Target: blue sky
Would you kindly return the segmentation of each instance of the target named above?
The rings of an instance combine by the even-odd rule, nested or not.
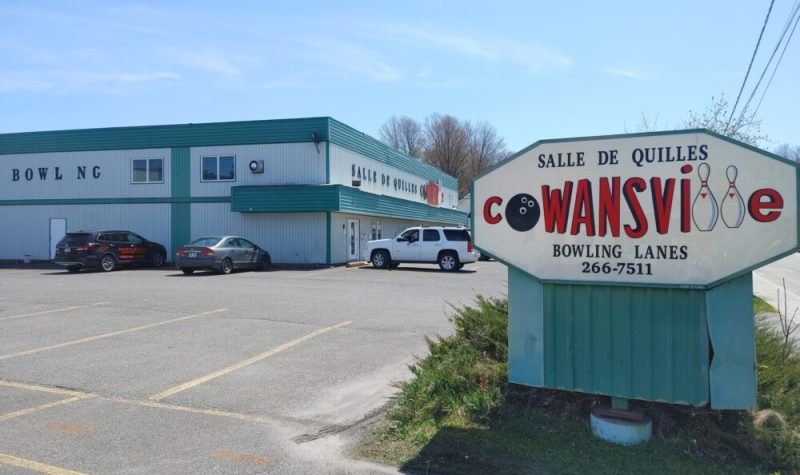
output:
[[[580,2],[527,1],[475,2],[466,1],[342,2],[148,2],[4,1],[0,4],[0,133],[44,130],[325,116],[331,116],[377,138],[379,127],[393,114],[421,119],[435,112],[493,124],[513,151],[542,139],[634,132],[642,114],[661,129],[672,129],[692,111],[701,111],[722,93],[734,102],[770,2],[754,1]],[[761,145],[769,150],[782,143],[800,144],[798,126],[800,61],[799,38],[794,38],[759,110],[763,130],[773,141]],[[777,0],[749,84],[754,84],[788,17],[794,0]]]

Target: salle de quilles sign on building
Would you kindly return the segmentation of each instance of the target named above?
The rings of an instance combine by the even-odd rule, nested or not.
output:
[[[595,282],[704,288],[796,249],[798,241],[797,167],[702,130],[686,132],[539,142],[476,180],[473,185],[473,224],[475,244],[482,250],[544,281]]]

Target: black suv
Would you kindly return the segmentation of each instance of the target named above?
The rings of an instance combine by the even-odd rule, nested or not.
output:
[[[86,267],[97,267],[107,272],[111,271],[122,265],[142,264],[160,268],[165,262],[166,250],[163,245],[149,241],[134,233],[127,231],[79,231],[67,233],[56,246],[55,263],[66,267],[69,272],[77,272]]]

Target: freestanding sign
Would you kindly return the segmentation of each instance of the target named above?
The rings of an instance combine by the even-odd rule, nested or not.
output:
[[[702,129],[672,132],[540,141],[473,180],[473,241],[480,250],[509,265],[509,315],[510,379],[514,382],[636,398],[730,408],[751,407],[755,400],[751,270],[798,249],[798,165],[768,153]]]

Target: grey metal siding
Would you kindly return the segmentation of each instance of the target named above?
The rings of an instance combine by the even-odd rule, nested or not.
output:
[[[296,264],[323,264],[326,260],[326,213],[235,213],[230,211],[230,205],[222,203],[215,204],[191,204],[191,217],[192,239],[207,235],[223,235],[230,234],[239,235],[251,240],[267,250],[275,263]]]
[[[22,259],[25,254],[30,254],[32,259],[43,260],[49,259],[49,218],[67,218],[67,231],[107,229],[126,229],[137,233],[150,240],[158,242],[170,249],[170,204],[126,204],[124,205],[63,205],[41,206],[0,206],[0,223],[13,223],[13,225],[0,226],[0,259]]]

